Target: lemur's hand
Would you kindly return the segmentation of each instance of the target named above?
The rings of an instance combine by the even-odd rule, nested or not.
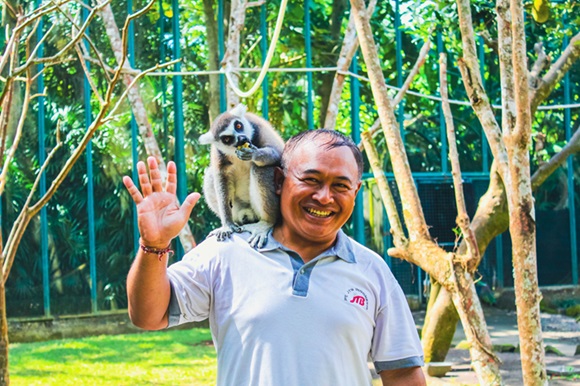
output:
[[[136,187],[132,179],[127,176],[123,177],[123,181],[137,207],[138,225],[143,244],[149,247],[162,249],[167,247],[173,238],[177,236],[186,223],[195,205],[200,197],[200,193],[193,193],[188,196],[180,207],[176,195],[177,180],[175,163],[171,161],[167,164],[167,179],[164,190],[160,171],[156,159],[150,156],[147,160],[149,168],[149,175],[144,162],[138,162],[137,167],[139,182],[142,192]]]
[[[245,144],[236,148],[236,154],[239,159],[244,161],[248,161],[252,160],[254,155],[258,148],[252,144],[250,143],[245,143]]]

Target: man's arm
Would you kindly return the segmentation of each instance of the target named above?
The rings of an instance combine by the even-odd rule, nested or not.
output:
[[[425,386],[426,382],[423,371],[422,371],[421,367],[409,367],[405,368],[390,370],[384,370],[379,373],[382,381],[383,386]]]
[[[130,318],[134,325],[147,330],[155,330],[166,328],[168,324],[168,317],[167,313],[170,299],[170,285],[166,273],[167,259],[167,255],[163,255],[160,262],[156,254],[145,253],[140,249],[130,270],[127,279],[128,310]]]
[[[132,321],[136,326],[146,329],[160,329],[168,326],[168,307],[170,299],[170,284],[167,275],[167,265],[168,253],[160,254],[149,252],[152,250],[162,250],[168,248],[172,239],[177,236],[186,223],[200,195],[196,193],[190,194],[180,208],[176,196],[176,188],[177,180],[175,163],[169,162],[167,166],[167,181],[164,189],[160,172],[156,160],[152,157],[148,157],[149,173],[143,161],[137,164],[137,168],[141,190],[140,192],[130,177],[124,176],[123,181],[137,208],[138,225],[141,237],[140,242],[148,251],[141,247],[129,272],[127,280],[127,288],[129,315]]]

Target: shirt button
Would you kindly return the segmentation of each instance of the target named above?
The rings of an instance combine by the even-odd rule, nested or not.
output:
[[[300,268],[300,274],[304,274],[305,270],[303,267],[301,270]]]

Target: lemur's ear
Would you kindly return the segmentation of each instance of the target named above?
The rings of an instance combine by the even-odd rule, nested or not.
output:
[[[206,133],[200,136],[199,139],[199,143],[203,145],[208,145],[213,143],[215,141],[211,132],[206,132]]]
[[[231,114],[237,117],[241,117],[246,114],[247,110],[247,107],[243,104],[240,103],[230,111],[230,115]]]

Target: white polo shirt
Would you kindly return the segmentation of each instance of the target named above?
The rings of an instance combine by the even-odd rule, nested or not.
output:
[[[369,353],[378,371],[423,365],[422,350],[414,322],[402,290],[387,265],[378,255],[349,238],[341,231],[334,246],[305,265],[297,253],[284,247],[270,236],[264,249],[255,250],[246,243],[247,234],[234,234],[230,240],[220,243],[213,237],[204,241],[185,256],[183,260],[168,267],[168,274],[172,288],[172,296],[169,308],[169,326],[208,318],[218,358],[218,385],[294,386],[323,385],[343,386],[371,385],[371,378],[367,363]]]

